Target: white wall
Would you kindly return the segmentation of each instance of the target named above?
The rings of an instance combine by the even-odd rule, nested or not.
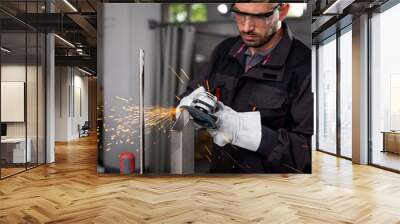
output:
[[[26,111],[26,120],[22,122],[6,122],[7,126],[7,138],[23,138],[26,136],[30,140],[32,156],[32,162],[36,162],[37,157],[40,163],[44,163],[44,133],[45,135],[44,126],[45,124],[43,111],[44,109],[44,87],[43,79],[44,75],[40,66],[39,67],[30,65],[26,66],[23,64],[5,64],[1,66],[1,82],[24,82],[26,85],[26,104],[22,109],[24,114]],[[1,108],[2,110],[12,110],[9,108]],[[40,156],[36,156],[38,152]],[[1,96],[3,97],[7,98],[7,96]]]
[[[69,114],[68,107],[68,102],[69,98],[68,93],[68,86],[70,82],[68,74],[68,67],[56,67],[55,70],[55,141],[68,141],[68,120]]]
[[[26,82],[25,78],[28,73],[29,86],[36,86],[36,80],[33,80],[30,75],[36,76],[36,67],[32,66],[25,67],[25,65],[1,65],[1,81],[6,81],[4,82],[11,81]],[[7,122],[7,137],[25,137],[25,126],[26,122]],[[29,109],[28,112],[35,110],[36,106],[36,88],[28,88],[27,97],[27,101]],[[28,126],[28,138],[30,133],[31,133],[30,129],[32,126],[32,130],[36,130],[36,121],[37,117],[36,113],[27,113],[27,118],[29,123]],[[7,108],[1,108],[1,110],[7,110]],[[34,104],[30,103],[34,102]]]
[[[88,77],[75,68],[69,67],[56,67],[55,96],[55,141],[67,141],[79,138],[78,128],[78,124],[83,125],[85,121],[88,121]],[[77,105],[81,105],[81,113]]]
[[[98,25],[99,29],[98,33],[99,43],[98,45],[101,50],[98,54],[98,68],[101,76],[98,87],[103,91],[104,111],[104,127],[116,128],[120,123],[111,117],[128,117],[133,112],[123,109],[127,106],[137,106],[139,102],[139,79],[138,75],[139,67],[139,49],[145,49],[145,89],[144,97],[145,105],[150,105],[154,92],[154,83],[158,73],[156,63],[159,58],[159,29],[151,30],[148,25],[149,20],[161,21],[161,4],[137,3],[138,4],[105,3],[99,11],[98,20]],[[103,145],[110,144],[105,148],[104,155],[104,164],[108,173],[119,170],[119,159],[118,155],[123,151],[130,151],[136,154],[136,167],[139,168],[139,125],[126,125],[130,134],[126,136],[118,134],[111,129],[103,133]],[[127,102],[120,100],[121,98],[129,100]],[[146,153],[146,159],[151,158]],[[119,141],[113,140],[115,136]],[[125,142],[120,145],[120,141]]]
[[[1,81],[18,81],[25,82],[26,69],[25,65],[2,65],[1,68]],[[23,122],[15,122],[17,123],[11,122],[13,123],[7,123],[7,137],[25,137],[25,123]],[[6,108],[1,108],[1,110],[6,110]]]

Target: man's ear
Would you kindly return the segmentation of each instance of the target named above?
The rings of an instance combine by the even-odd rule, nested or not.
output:
[[[283,3],[279,11],[280,11],[279,18],[280,21],[286,20],[285,19],[287,16],[290,8],[290,4],[286,3]]]

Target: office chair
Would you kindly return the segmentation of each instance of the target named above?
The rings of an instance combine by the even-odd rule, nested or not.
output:
[[[89,127],[89,121],[85,121],[84,125],[83,126],[79,128],[79,124],[78,126],[79,132],[79,138],[82,137],[87,137],[89,134],[90,125]]]

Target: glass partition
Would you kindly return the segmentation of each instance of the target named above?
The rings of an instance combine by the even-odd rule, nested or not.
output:
[[[318,149],[327,152],[336,154],[336,134],[337,130],[336,119],[336,78],[337,74],[336,69],[336,37],[334,36],[324,43],[320,44],[318,50],[318,120],[319,118],[318,127]]]
[[[38,118],[37,120],[38,112],[37,102],[38,92],[37,83],[38,69],[37,64],[38,60],[37,51],[37,44],[38,38],[37,33],[29,30],[27,33],[27,73],[26,75],[27,79],[26,83],[27,95],[26,101],[27,123],[27,148],[28,154],[27,167],[29,168],[33,167],[37,165],[37,149],[38,143],[37,139],[38,125]]]
[[[27,60],[26,33],[24,32],[11,32],[7,33],[3,32],[1,35],[2,56],[1,57],[1,118],[2,129],[1,150],[2,171],[1,169],[2,178],[22,171],[26,170],[26,162],[31,156],[31,152],[28,147],[30,143],[27,144],[26,105],[26,92],[27,88],[26,83],[27,73],[26,58]]]
[[[352,35],[351,26],[344,30],[344,33],[340,37],[340,97],[340,145],[341,143],[340,150],[341,155],[348,158],[352,158]]]
[[[0,61],[1,71],[0,76],[1,104],[0,108],[1,114],[1,132],[0,157],[0,179],[26,170],[35,167],[39,164],[45,163],[45,61],[46,57],[45,48],[45,35],[34,27],[19,20],[11,14],[6,14],[2,11],[0,14],[0,38],[1,54]],[[0,6],[14,10],[17,16],[25,15],[24,13],[44,13],[44,1],[9,1],[5,2],[1,1]]]
[[[371,153],[372,164],[396,170],[400,170],[400,105],[398,97],[400,94],[400,66],[398,60],[398,53],[400,50],[400,46],[398,43],[398,31],[392,27],[397,27],[397,24],[400,19],[400,5],[397,5],[381,13],[375,14],[371,19],[372,39],[371,48],[371,97],[370,101],[371,105],[370,118],[372,123],[370,133],[371,131],[372,149]]]
[[[37,68],[38,72],[37,77],[37,87],[38,93],[37,100],[38,104],[37,108],[37,127],[38,131],[37,136],[37,162],[39,165],[45,163],[46,154],[45,147],[46,147],[45,142],[45,122],[46,110],[45,106],[46,106],[45,102],[46,96],[45,97],[46,91],[46,85],[45,81],[46,81],[45,75],[46,55],[45,47],[46,43],[45,34],[41,33],[38,33],[38,61]]]

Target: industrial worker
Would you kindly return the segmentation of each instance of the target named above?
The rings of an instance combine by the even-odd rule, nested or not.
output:
[[[190,105],[200,92],[208,91],[217,97],[220,103],[219,110],[215,114],[218,118],[218,129],[208,131],[213,138],[214,146],[212,151],[210,172],[221,173],[311,173],[311,138],[313,134],[313,96],[311,90],[311,50],[301,42],[295,38],[286,24],[285,19],[289,10],[289,4],[267,3],[233,3],[231,7],[231,12],[241,36],[226,39],[216,47],[206,71],[191,81],[178,106],[177,114],[182,105]]]

